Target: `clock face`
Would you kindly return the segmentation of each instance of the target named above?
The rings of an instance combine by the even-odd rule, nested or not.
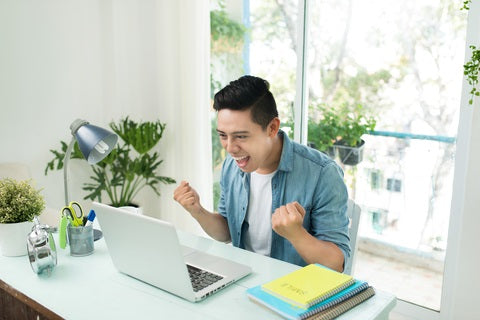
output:
[[[36,224],[27,237],[27,248],[30,264],[34,273],[38,274],[40,276],[50,276],[50,275],[57,264],[57,254],[54,239],[51,232],[46,231],[47,226]]]

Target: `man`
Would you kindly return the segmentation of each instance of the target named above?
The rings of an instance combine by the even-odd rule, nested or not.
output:
[[[185,180],[174,190],[174,197],[200,224],[207,234],[219,241],[227,242],[232,241],[233,245],[302,266],[311,263],[319,263],[341,272],[350,254],[348,231],[348,219],[346,212],[348,195],[343,179],[343,173],[335,162],[320,152],[294,142],[281,130],[276,104],[267,81],[254,76],[243,76],[218,92],[214,98],[214,108],[217,112],[217,131],[222,145],[228,153],[223,165],[220,184],[221,192],[218,213],[210,212],[201,206],[198,194]]]

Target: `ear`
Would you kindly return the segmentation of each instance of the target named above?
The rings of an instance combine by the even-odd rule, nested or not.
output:
[[[280,128],[280,120],[278,117],[274,117],[276,118],[272,119],[267,128],[268,135],[273,138],[274,137],[277,135]]]

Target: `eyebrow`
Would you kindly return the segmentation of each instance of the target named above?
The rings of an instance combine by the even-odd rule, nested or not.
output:
[[[251,132],[247,131],[237,131],[230,133],[233,135],[244,134],[248,134]],[[217,133],[221,133],[225,134],[226,133],[220,130],[216,129]]]

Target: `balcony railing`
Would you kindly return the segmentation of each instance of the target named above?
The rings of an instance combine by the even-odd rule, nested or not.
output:
[[[365,142],[363,161],[355,167],[344,166],[345,174],[350,195],[362,208],[362,217],[359,233],[360,237],[372,239],[415,253],[421,256],[429,255],[442,256],[445,251],[451,200],[454,162],[455,138],[446,136],[416,134],[385,131],[375,131],[363,137]]]

